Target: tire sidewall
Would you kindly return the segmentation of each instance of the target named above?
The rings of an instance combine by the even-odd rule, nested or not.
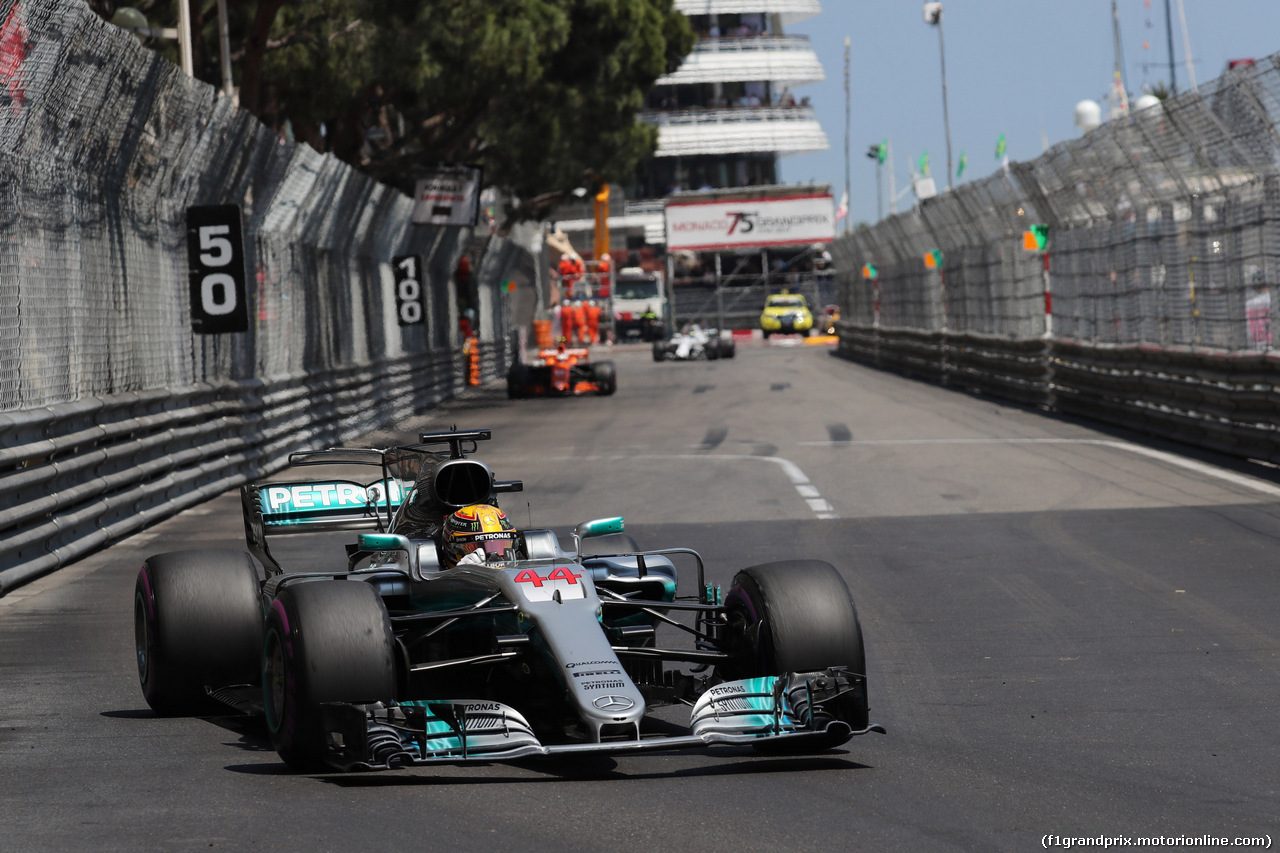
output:
[[[263,686],[264,692],[264,714],[273,747],[282,755],[296,751],[299,744],[307,741],[306,720],[299,717],[300,690],[305,690],[306,669],[295,653],[295,640],[289,615],[281,600],[277,598],[272,602],[268,612],[264,634]]]
[[[284,588],[268,608],[262,651],[262,680],[265,718],[273,746],[290,767],[304,771],[324,770],[324,745],[323,702],[372,702],[396,698],[395,644],[386,609],[372,586],[355,580],[302,581]]]
[[[507,375],[507,381],[508,397],[511,399],[518,399],[524,397],[526,387],[529,381],[529,370],[525,365],[517,363],[510,368]]]

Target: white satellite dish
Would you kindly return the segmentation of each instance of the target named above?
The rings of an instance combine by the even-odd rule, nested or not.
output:
[[[1137,98],[1133,106],[1133,112],[1138,113],[1142,112],[1153,107],[1157,108],[1161,107],[1161,102],[1159,98],[1152,94],[1146,93]]]
[[[1086,99],[1079,102],[1075,107],[1075,126],[1083,133],[1088,133],[1097,128],[1101,123],[1101,106],[1095,101]]]

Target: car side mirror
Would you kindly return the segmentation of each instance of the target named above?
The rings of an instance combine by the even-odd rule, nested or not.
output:
[[[356,543],[361,551],[402,551],[409,552],[410,546],[408,538],[400,534],[376,533],[378,534],[358,534]]]
[[[575,550],[578,550],[579,543],[582,539],[623,532],[625,528],[624,517],[614,517],[597,519],[580,523],[575,528],[573,533]]]

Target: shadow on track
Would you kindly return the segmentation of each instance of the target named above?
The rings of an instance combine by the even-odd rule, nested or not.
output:
[[[665,779],[726,777],[781,773],[864,770],[872,768],[834,753],[829,755],[779,758],[758,758],[756,752],[737,753],[736,758],[752,759],[665,771],[631,773],[621,769],[618,760],[605,756],[591,758],[526,760],[503,763],[509,768],[543,774],[536,777],[504,773],[497,775],[469,774],[457,777],[423,776],[421,767],[405,771],[384,771],[374,774],[346,774],[314,777],[319,781],[345,788],[401,787],[459,785],[573,782],[628,782]],[[649,755],[687,756],[692,754],[676,752],[667,754],[655,753]],[[478,767],[497,768],[503,765],[484,763]],[[720,753],[722,759],[734,758],[733,754]]]

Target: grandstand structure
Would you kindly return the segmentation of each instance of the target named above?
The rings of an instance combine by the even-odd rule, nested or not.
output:
[[[664,245],[664,199],[685,192],[775,187],[778,183],[778,160],[785,155],[827,150],[829,142],[808,99],[796,90],[825,78],[823,67],[807,36],[788,34],[785,28],[822,12],[820,0],[676,0],[675,8],[687,16],[699,39],[679,68],[658,80],[639,118],[659,128],[657,153],[643,163],[633,183],[611,196],[608,222],[614,251]],[[560,208],[557,225],[578,245],[589,245],[594,222],[589,201]]]

